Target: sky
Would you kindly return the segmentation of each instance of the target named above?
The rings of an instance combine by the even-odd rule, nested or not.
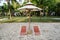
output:
[[[3,3],[8,3],[4,0],[0,0],[0,6],[3,6]],[[17,0],[17,3],[18,1],[21,5],[24,1],[25,0]]]
[[[18,3],[23,4],[24,0],[17,0],[17,2],[20,2]]]
[[[0,6],[4,5],[2,4],[5,3],[7,2],[4,0],[0,0]]]

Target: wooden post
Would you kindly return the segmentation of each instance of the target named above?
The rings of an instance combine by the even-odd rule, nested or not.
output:
[[[10,10],[9,8],[10,19],[11,19],[11,15]]]

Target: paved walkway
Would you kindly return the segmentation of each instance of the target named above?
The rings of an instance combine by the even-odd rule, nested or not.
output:
[[[60,40],[60,23],[31,23],[31,28],[33,31],[33,26],[35,25],[39,26],[40,30],[40,33],[42,33],[38,36],[34,35],[34,31],[33,34],[29,35],[21,36],[20,34],[20,30],[22,25],[26,25],[28,28],[28,23],[2,23],[4,24],[0,24],[0,40]]]

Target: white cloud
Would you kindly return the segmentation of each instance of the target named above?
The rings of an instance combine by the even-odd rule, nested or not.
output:
[[[0,6],[3,6],[3,3],[6,3],[7,4],[6,0],[0,0]],[[17,0],[17,2],[20,2],[18,3],[23,4],[24,0]]]
[[[0,6],[3,6],[3,3],[8,3],[4,0],[0,0]]]
[[[20,2],[18,3],[23,4],[24,0],[17,0],[17,2]]]

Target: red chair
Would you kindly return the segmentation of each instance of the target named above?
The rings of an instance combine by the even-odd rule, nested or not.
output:
[[[26,26],[22,26],[21,30],[20,35],[26,35]]]
[[[40,31],[38,27],[39,26],[34,26],[34,29],[35,35],[40,35]]]

